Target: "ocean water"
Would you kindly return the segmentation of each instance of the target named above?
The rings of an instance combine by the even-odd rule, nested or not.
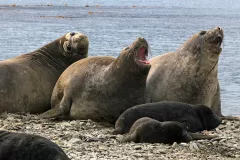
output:
[[[143,37],[147,39],[151,48],[151,56],[153,57],[163,53],[176,50],[186,40],[192,35],[202,30],[207,30],[219,26],[223,28],[225,34],[222,53],[219,62],[219,77],[221,90],[222,108],[224,115],[240,115],[240,64],[239,66],[240,58],[240,3],[236,0],[223,0],[219,1],[215,0],[160,0],[133,0],[129,1],[125,0],[121,0],[117,1],[113,0],[85,0],[81,1],[73,0],[69,1],[65,0],[60,0],[56,1],[50,0],[0,0],[0,61],[25,53],[27,53],[39,48],[45,44],[52,41],[68,32],[75,31],[82,32],[88,36],[90,43],[89,55],[110,55],[116,57],[122,49],[132,43],[138,37]]]

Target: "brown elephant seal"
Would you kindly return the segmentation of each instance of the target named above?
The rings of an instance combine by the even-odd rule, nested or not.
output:
[[[125,111],[120,115],[115,124],[115,129],[112,134],[123,134],[128,132],[134,122],[138,119],[144,117],[149,117],[157,120],[161,122],[168,121],[176,121],[180,122],[184,124],[188,127],[186,131],[192,132],[196,132],[205,130],[209,130],[213,129],[217,127],[221,124],[221,121],[215,113],[208,107],[204,105],[192,105],[184,103],[179,102],[161,101],[163,102],[150,103],[138,105],[130,108]]]
[[[3,160],[70,160],[66,154],[64,152],[59,146],[48,139],[45,138],[37,135],[21,133],[17,133],[5,131],[0,131],[0,159]]]
[[[65,70],[57,82],[52,95],[52,109],[39,116],[42,118],[54,118],[63,115],[71,119],[91,119],[95,121],[101,121],[114,123],[121,113],[133,105],[144,103],[144,94],[147,75],[151,66],[146,58],[148,55],[148,42],[143,38],[137,38],[132,45],[122,50],[121,54],[116,59],[112,57],[89,57],[83,60],[76,62]]]
[[[87,37],[81,33],[76,33],[72,32],[67,34],[62,37],[57,39],[52,42],[33,52],[0,62],[0,112],[13,112],[11,113],[19,112],[42,113],[47,110],[51,108],[51,96],[54,86],[62,72],[70,65],[74,62],[80,59],[87,57],[88,51],[88,47],[89,43]]]
[[[194,35],[188,40],[178,49],[174,52],[164,54],[153,58],[150,62],[152,66],[150,70],[147,78],[146,91],[146,103],[152,102],[167,101],[175,101],[187,103],[192,104],[202,104],[206,105],[212,109],[218,116],[222,116],[221,111],[220,90],[218,78],[218,64],[219,56],[222,50],[221,46],[223,39],[223,29],[217,27],[208,31],[202,31]]]
[[[174,121],[172,121],[160,122],[154,119],[147,117],[143,117],[134,122],[134,123],[131,128],[129,133],[123,138],[122,142],[130,142],[132,141],[136,143],[160,143],[171,144],[175,142],[179,143],[184,142],[189,142],[193,140],[207,139],[211,139],[216,138],[216,136],[206,135],[204,135],[200,133],[191,133],[186,131],[186,127],[184,124]]]

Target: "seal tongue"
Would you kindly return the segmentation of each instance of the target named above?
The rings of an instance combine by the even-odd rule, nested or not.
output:
[[[148,57],[147,53],[145,53],[146,50],[143,46],[139,51],[137,55],[138,59],[138,61],[145,64],[149,64],[149,61],[147,59],[147,55]]]

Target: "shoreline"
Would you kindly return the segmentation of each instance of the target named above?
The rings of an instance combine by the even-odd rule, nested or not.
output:
[[[11,131],[28,133],[40,135],[50,139],[61,147],[72,160],[89,159],[143,159],[161,159],[165,160],[170,159],[187,159],[191,160],[204,159],[240,159],[240,120],[223,120],[222,124],[213,131],[202,131],[207,134],[217,135],[218,137],[211,140],[202,140],[192,141],[189,143],[179,143],[181,144],[174,143],[170,145],[155,143],[156,144],[138,143],[121,143],[122,135],[111,135],[114,126],[106,123],[99,123],[88,120],[71,120],[73,121],[55,120],[39,119],[36,115],[24,114],[26,115],[10,114],[3,114],[0,118],[0,124],[1,130],[6,130]]]

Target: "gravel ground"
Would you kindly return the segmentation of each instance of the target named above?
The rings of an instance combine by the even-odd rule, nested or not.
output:
[[[179,144],[175,143],[171,145],[159,144],[151,144],[143,143],[139,144],[131,143],[121,143],[122,135],[112,135],[113,126],[105,123],[97,123],[90,120],[82,120],[66,121],[58,119],[59,120],[41,120],[35,115],[26,114],[22,115],[18,114],[5,114],[0,115],[0,127],[5,130],[29,133],[37,134],[49,138],[63,148],[63,149],[72,160],[93,159],[128,159],[126,160],[134,159],[144,160],[153,159],[162,160],[173,159],[183,160],[215,159],[213,160],[222,159],[240,159],[240,121],[228,121],[224,120],[220,126],[215,131],[204,131],[205,134],[218,135],[218,138],[210,140],[203,140],[193,141],[189,143],[181,143]]]

